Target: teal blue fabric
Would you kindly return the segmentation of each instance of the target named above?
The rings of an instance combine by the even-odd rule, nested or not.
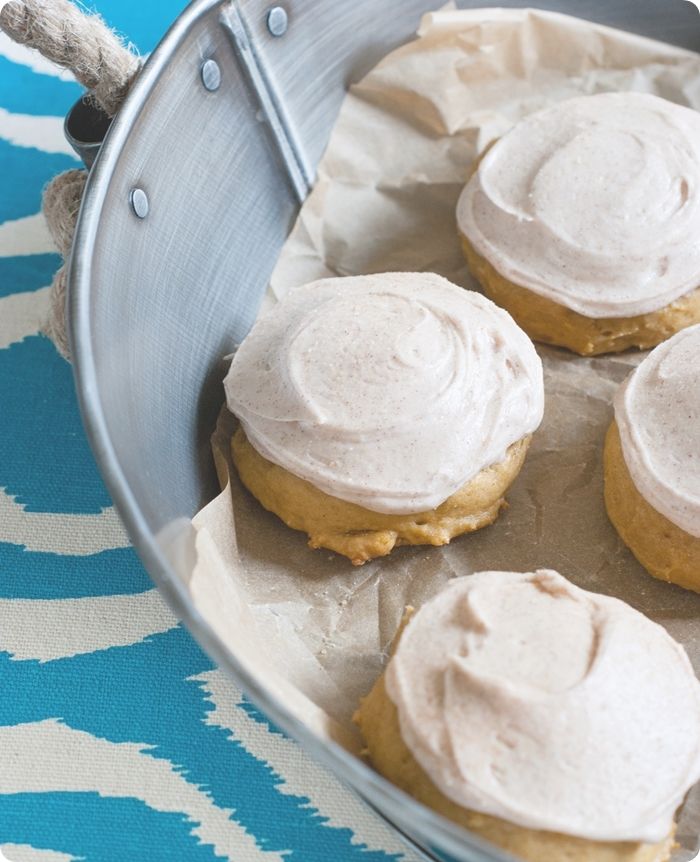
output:
[[[337,782],[311,761],[234,688],[166,609],[126,538],[94,463],[80,424],[70,368],[39,330],[48,306],[48,285],[60,262],[38,217],[42,187],[56,173],[78,164],[61,138],[60,120],[79,94],[79,87],[0,39],[0,513],[0,858],[102,862],[177,860],[298,860],[302,862],[381,862],[403,858],[397,839]],[[168,0],[99,0],[99,11],[143,52],[151,49],[181,8]]]

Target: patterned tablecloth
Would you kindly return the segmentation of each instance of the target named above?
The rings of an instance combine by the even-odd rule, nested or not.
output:
[[[54,174],[78,164],[62,136],[62,117],[81,91],[74,81],[0,35],[0,856],[12,860],[109,860],[231,860],[237,862],[323,862],[413,860],[393,834],[352,795],[275,728],[232,686],[165,607],[131,547],[96,469],[81,426],[69,366],[38,331],[47,309],[48,285],[60,262],[39,212],[41,189]],[[180,8],[179,0],[100,0],[98,10],[143,50],[150,50]]]

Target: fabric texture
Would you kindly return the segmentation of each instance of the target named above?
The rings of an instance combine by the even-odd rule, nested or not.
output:
[[[96,469],[81,426],[69,367],[40,329],[48,311],[50,282],[61,261],[40,213],[41,189],[56,173],[79,165],[62,135],[62,117],[81,92],[77,83],[0,33],[0,426],[0,857],[21,862],[172,860],[251,862],[361,862],[417,859],[377,817],[263,716],[213,664],[166,608],[131,547]],[[147,52],[181,8],[177,0],[100,0],[97,11]]]

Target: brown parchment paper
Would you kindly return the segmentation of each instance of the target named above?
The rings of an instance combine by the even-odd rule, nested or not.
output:
[[[224,409],[212,442],[224,492],[195,517],[197,561],[189,581],[194,602],[230,649],[310,725],[354,748],[351,714],[381,670],[405,604],[419,606],[452,577],[486,569],[521,570],[552,567],[583,587],[619,597],[662,624],[686,647],[696,669],[700,671],[700,596],[654,580],[637,564],[607,520],[603,504],[601,454],[614,391],[643,354],[584,360],[561,350],[539,347],[546,375],[546,412],[521,475],[508,495],[511,506],[493,526],[441,548],[404,548],[357,569],[335,554],[307,549],[306,539],[263,510],[242,488],[228,458],[232,419]],[[476,289],[464,265],[456,235],[455,204],[475,156],[518,119],[553,102],[580,94],[621,89],[651,92],[700,109],[700,55],[568,17],[531,10],[480,9],[461,12],[448,10],[425,16],[417,39],[389,55],[348,93],[318,173],[318,179],[279,258],[266,299],[268,305],[295,286],[318,277],[395,270],[435,271],[466,287]],[[693,856],[700,827],[700,793],[685,805],[679,828],[680,860]]]

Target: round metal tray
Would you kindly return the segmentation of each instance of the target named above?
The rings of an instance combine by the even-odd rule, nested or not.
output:
[[[195,0],[179,17],[150,58],[101,147],[89,179],[77,229],[70,273],[69,315],[76,381],[85,426],[100,469],[138,552],[165,599],[203,647],[271,718],[334,772],[430,858],[502,862],[508,857],[414,801],[337,745],[321,740],[291,714],[284,702],[251,675],[192,606],[185,584],[192,537],[188,519],[217,491],[208,442],[221,401],[220,360],[250,328],[277,255],[310,184],[348,83],[362,76],[381,56],[414,34],[421,14],[435,5],[423,0],[323,0],[289,0],[287,30],[268,26],[267,4],[251,1]],[[700,50],[700,15],[686,0],[555,0],[530,4],[573,14]],[[79,117],[68,130],[79,135]]]

